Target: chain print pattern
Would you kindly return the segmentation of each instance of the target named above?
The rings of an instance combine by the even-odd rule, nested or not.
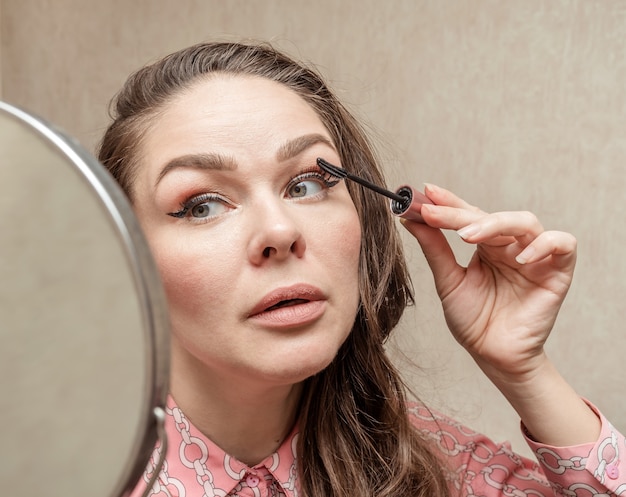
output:
[[[595,474],[603,484],[606,477],[612,475],[619,464],[620,452],[616,433],[612,433],[610,438],[607,438],[602,441],[598,447],[598,456],[599,464]]]
[[[527,439],[537,458],[537,462],[531,461],[513,452],[508,444],[496,444],[484,436],[447,417],[430,410],[421,405],[410,405],[409,414],[414,425],[439,453],[446,466],[445,475],[455,495],[471,497],[591,497],[626,496],[626,480],[620,474],[626,475],[626,465],[622,463],[626,449],[626,439],[618,432],[598,413],[602,420],[602,435],[595,444],[560,449],[544,446]],[[226,454],[194,428],[171,399],[166,410],[166,428],[170,442],[167,459],[156,482],[149,495],[161,497],[298,497],[296,446],[299,435],[296,430],[284,441],[278,451],[257,466],[251,468]],[[139,497],[156,466],[151,462],[146,469],[143,486],[139,485],[131,497]],[[153,454],[153,461],[160,458],[158,445]]]
[[[163,466],[159,477],[154,484],[151,491],[148,495],[150,496],[179,497],[186,497],[185,489],[181,481],[175,478],[169,477],[168,472],[168,463],[166,459]],[[153,474],[155,467],[155,461],[160,459],[160,446],[157,446],[154,451],[151,459],[146,469],[143,480],[146,485],[148,484]]]
[[[224,453],[207,439],[194,435],[196,431],[184,414],[176,405],[168,403],[166,410],[166,428],[170,442],[170,451],[157,480],[148,495],[158,497],[287,497],[285,490],[289,491],[289,497],[297,497],[297,471],[295,458],[298,435],[294,433],[287,448],[290,464],[287,468],[287,477],[282,485],[274,478],[273,473],[280,469],[281,458],[278,452],[266,459],[266,466],[252,469]],[[144,485],[148,483],[155,469],[155,461],[159,460],[161,448],[158,443],[143,476]],[[133,497],[141,495],[140,485],[133,493]],[[171,474],[172,464],[179,467],[175,470],[176,478]],[[216,475],[220,476],[226,485],[218,483]],[[212,452],[219,452],[213,461],[210,456]],[[222,462],[217,469],[214,464],[218,460]],[[185,477],[178,477],[183,472]]]
[[[422,406],[413,406],[409,412],[416,420],[415,424],[426,438],[430,440],[444,456],[444,460],[463,461],[447,476],[452,486],[462,495],[472,496],[476,495],[507,496],[560,495],[565,497],[626,496],[626,466],[621,462],[626,448],[626,438],[621,434],[590,404],[602,422],[602,436],[594,443],[568,448],[558,448],[547,447],[533,441],[525,434],[537,457],[537,463],[527,460],[512,452],[508,444],[495,444],[483,436],[446,417],[433,412]]]
[[[449,474],[448,478],[453,486],[465,496],[482,495],[482,487],[490,487],[495,490],[488,494],[511,497],[540,496],[551,494],[550,487],[540,474],[538,465],[521,457],[515,453],[505,444],[497,445],[452,419],[435,413],[423,406],[410,407],[409,412],[416,420],[416,426],[423,426],[421,432],[424,437],[432,441],[438,450],[445,456],[444,461],[451,459],[459,459],[467,462],[457,467],[455,472]],[[433,430],[433,423],[437,428]]]
[[[540,448],[536,450],[537,457],[557,494],[567,497],[582,497],[611,495],[626,496],[626,485],[623,475],[626,469],[621,462],[623,452],[626,448],[626,438],[622,435],[607,421],[603,419],[603,425],[607,425],[602,435],[595,445],[588,457],[574,456],[563,458],[556,450],[549,448]],[[590,474],[594,477],[588,481],[581,481],[568,485],[553,480],[550,475],[563,475],[569,472],[578,472],[582,475]],[[607,488],[599,487],[599,483]]]

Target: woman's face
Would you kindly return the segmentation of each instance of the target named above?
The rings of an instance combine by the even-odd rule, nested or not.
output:
[[[160,270],[169,303],[172,328],[172,372],[194,370],[210,379],[245,379],[283,385],[298,382],[328,366],[351,330],[359,301],[358,274],[361,235],[358,215],[343,181],[331,187],[315,164],[317,156],[339,165],[340,160],[327,130],[311,107],[303,99],[283,85],[261,78],[220,75],[201,81],[177,96],[154,118],[143,141],[134,198],[135,208]]]

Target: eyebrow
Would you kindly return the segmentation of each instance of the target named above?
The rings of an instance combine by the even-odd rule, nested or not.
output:
[[[234,170],[237,166],[235,161],[230,157],[218,154],[208,153],[200,153],[198,154],[189,154],[174,158],[165,165],[159,174],[155,183],[155,188],[159,183],[167,174],[173,170],[181,168],[185,168],[205,170]]]
[[[205,170],[235,170],[237,167],[236,161],[231,157],[213,153],[200,153],[198,154],[189,154],[174,158],[167,163],[160,172],[155,182],[155,188],[165,176],[174,169],[185,168]],[[280,146],[276,154],[277,161],[285,161],[300,154],[310,147],[319,144],[323,144],[335,150],[334,144],[324,135],[317,133],[313,133],[298,137],[288,141]]]
[[[333,150],[335,150],[335,146],[326,136],[316,133],[301,136],[287,142],[280,147],[277,152],[276,157],[278,161],[283,161],[296,156],[313,146],[319,144],[325,144]]]

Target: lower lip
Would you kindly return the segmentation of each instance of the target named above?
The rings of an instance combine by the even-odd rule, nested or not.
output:
[[[319,319],[324,313],[326,306],[326,301],[322,300],[318,300],[294,305],[277,308],[269,311],[265,311],[252,316],[248,319],[267,327],[278,328],[294,328],[304,326],[312,323]]]

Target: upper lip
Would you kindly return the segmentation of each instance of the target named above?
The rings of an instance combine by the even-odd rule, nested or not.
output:
[[[324,300],[325,296],[321,290],[313,285],[305,284],[296,284],[291,286],[281,287],[271,291],[264,296],[260,300],[249,313],[249,317],[263,312],[271,307],[283,302],[294,300],[315,301],[320,300]]]

